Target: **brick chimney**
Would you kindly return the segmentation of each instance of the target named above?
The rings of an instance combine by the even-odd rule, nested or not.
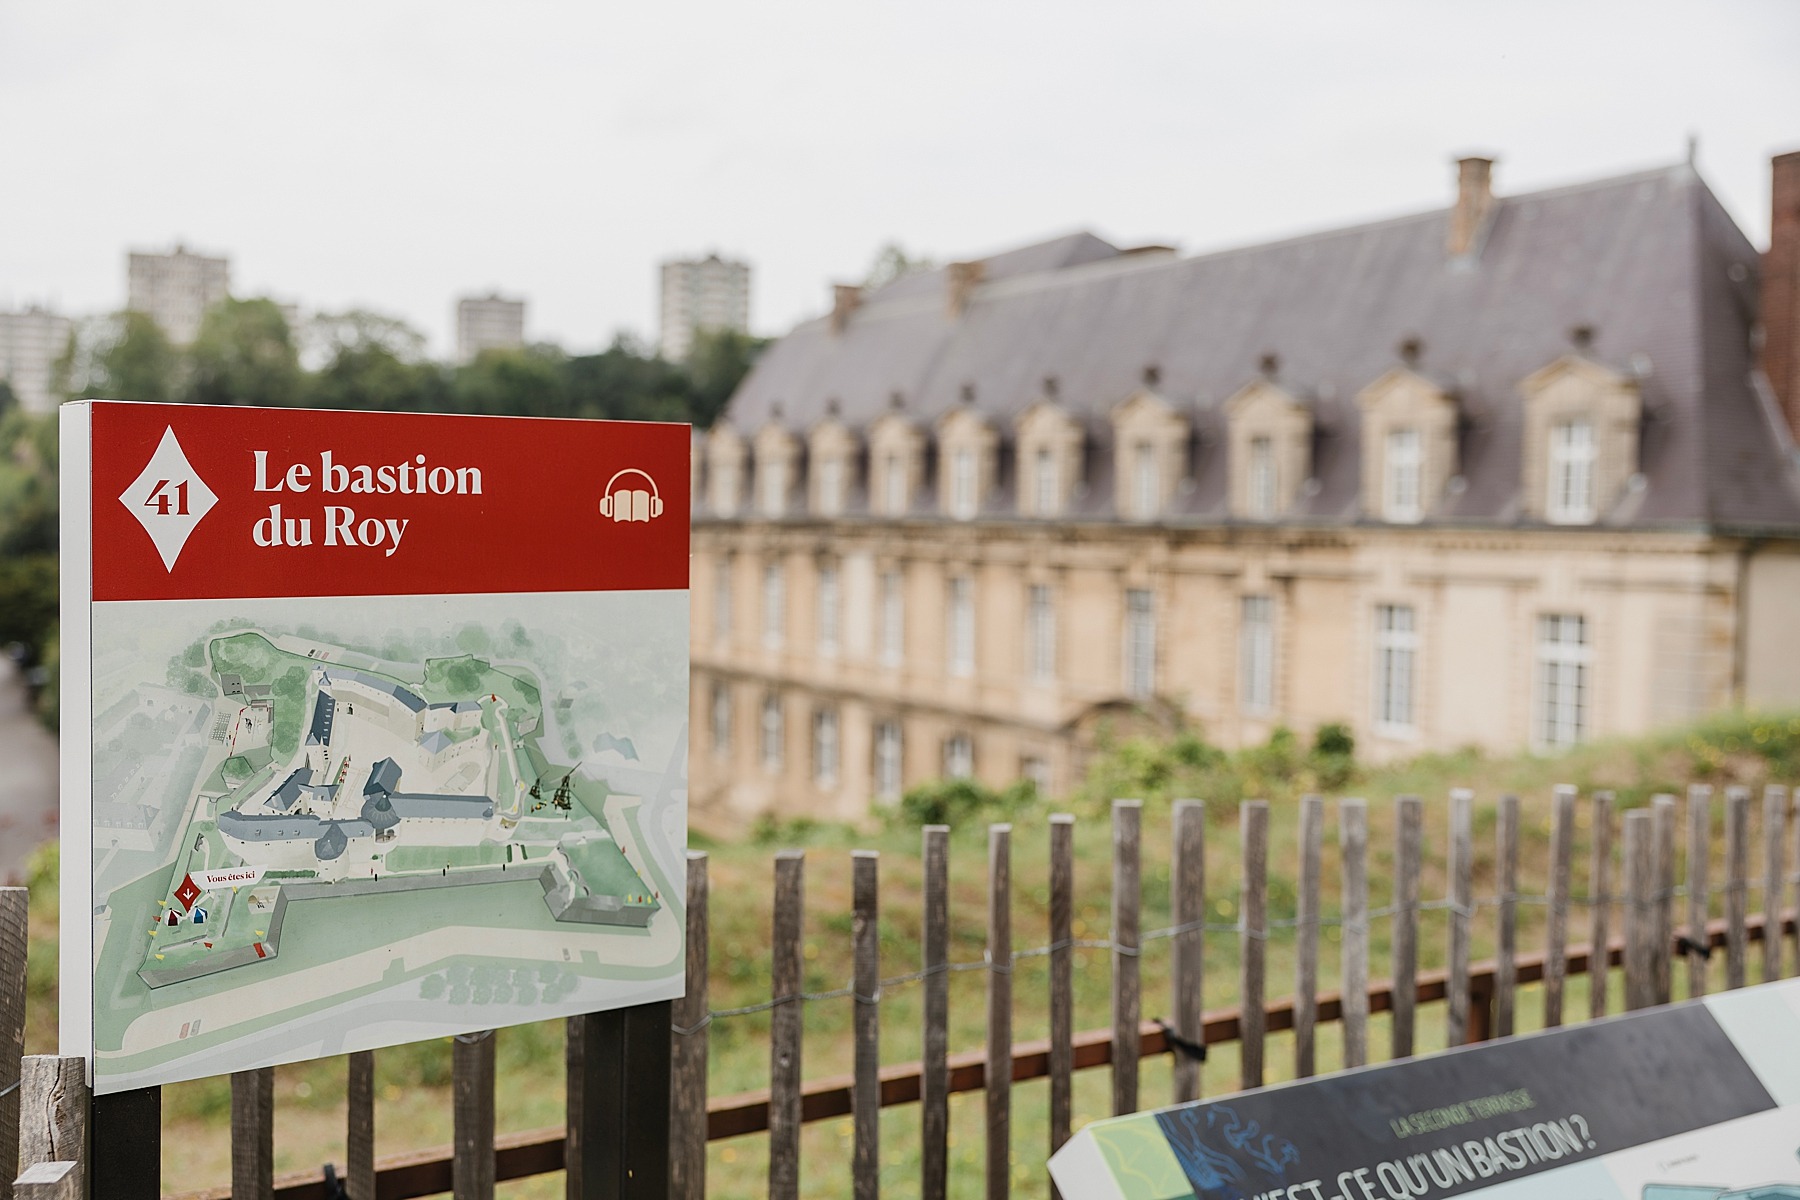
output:
[[[862,296],[862,290],[860,286],[852,284],[834,284],[833,289],[833,304],[830,327],[833,334],[840,334],[845,329],[852,314],[860,304]]]
[[[1800,150],[1777,156],[1772,161],[1772,205],[1770,246],[1761,263],[1761,365],[1796,441],[1800,441]]]
[[[950,316],[957,317],[963,312],[974,289],[984,279],[985,263],[981,260],[949,263],[947,270],[947,310]]]
[[[1458,159],[1458,192],[1455,206],[1452,210],[1446,249],[1451,257],[1460,257],[1477,250],[1485,224],[1494,204],[1491,182],[1492,158],[1471,156]]]

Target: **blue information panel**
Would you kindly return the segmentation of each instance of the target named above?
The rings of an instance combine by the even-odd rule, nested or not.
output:
[[[1063,1195],[1091,1200],[1430,1200],[1459,1196],[1519,1200],[1800,1200],[1800,981],[1788,981],[1587,1024],[1091,1124],[1083,1129],[1049,1164]]]

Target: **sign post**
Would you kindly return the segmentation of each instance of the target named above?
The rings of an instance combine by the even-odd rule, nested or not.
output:
[[[604,1170],[602,1129],[667,1137],[668,1001],[684,990],[689,428],[677,425],[81,402],[63,407],[63,1050],[88,1057],[94,1087],[97,1195],[155,1196],[161,1084],[561,1016],[589,1023],[588,1120],[584,1179]]]

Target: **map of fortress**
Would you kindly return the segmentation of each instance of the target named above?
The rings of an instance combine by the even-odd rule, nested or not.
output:
[[[612,825],[622,813],[603,785],[577,777],[578,767],[547,763],[534,736],[543,724],[542,699],[533,681],[472,656],[429,660],[416,683],[335,660],[330,648],[282,649],[259,631],[236,631],[207,639],[205,657],[214,689],[212,737],[175,839],[167,889],[142,928],[137,976],[151,990],[257,967],[280,957],[283,928],[294,904],[351,897],[434,892],[465,910],[493,885],[537,885],[547,917],[566,926],[646,928],[663,905],[635,844],[622,847]]]

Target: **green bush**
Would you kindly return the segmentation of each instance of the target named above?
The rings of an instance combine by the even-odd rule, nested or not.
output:
[[[1339,790],[1356,776],[1353,734],[1342,724],[1328,724],[1319,728],[1309,749],[1290,728],[1276,727],[1265,744],[1228,752],[1206,742],[1199,732],[1188,728],[1166,738],[1137,737],[1102,745],[1090,763],[1087,777],[1077,794],[1077,806],[1101,814],[1114,797],[1130,797],[1161,804],[1180,798],[1203,799],[1216,815],[1234,810],[1241,799],[1289,800],[1308,792]]]
[[[996,790],[972,778],[934,780],[916,786],[905,793],[899,804],[889,811],[889,822],[904,826],[945,825],[954,827],[975,820],[988,821],[1009,819],[1034,803],[1038,799],[1036,786],[1028,780],[1020,780],[1002,790]]]

